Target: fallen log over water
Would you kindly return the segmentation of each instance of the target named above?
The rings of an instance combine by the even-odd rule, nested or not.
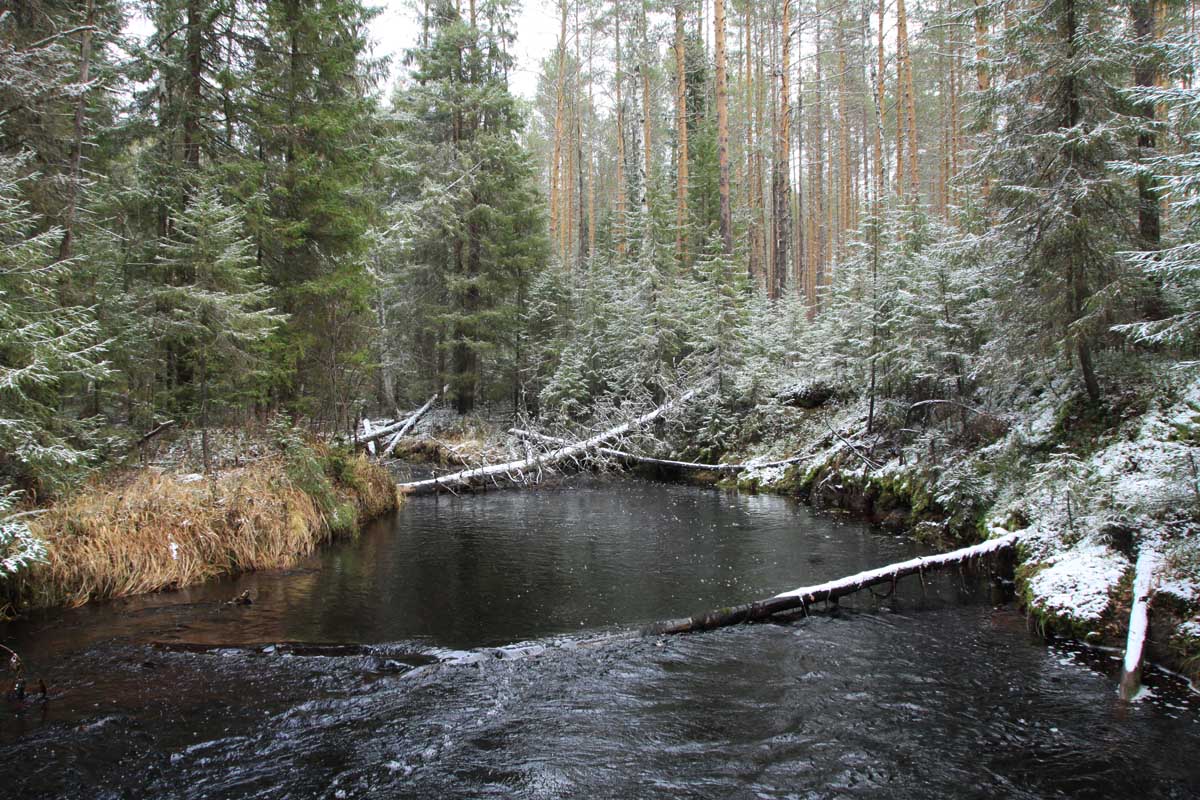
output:
[[[1019,533],[1010,533],[976,545],[936,555],[911,559],[824,583],[795,589],[763,600],[719,609],[687,618],[659,622],[643,627],[639,632],[644,635],[664,635],[706,630],[756,620],[761,620],[780,612],[807,606],[822,601],[831,601],[877,584],[891,583],[903,577],[960,564],[969,560],[994,554],[1014,546],[1024,535]]]
[[[590,451],[610,458],[652,466],[703,471],[737,472],[747,468],[741,464],[709,464],[662,459],[636,455],[623,451],[605,447],[597,447]],[[517,428],[511,428],[509,433],[523,439],[560,446],[569,446],[575,443],[566,439]]]
[[[577,457],[636,428],[643,426],[661,417],[692,398],[697,392],[691,389],[682,395],[635,419],[604,431],[578,443],[561,447],[545,453],[532,455],[520,460],[466,470],[440,477],[420,481],[398,484],[399,491],[410,494],[431,493],[485,484],[489,481],[495,482],[501,479],[512,482],[522,482],[527,471],[537,471],[565,460]]]
[[[642,456],[606,447],[596,447],[593,451],[611,458],[653,466],[702,471],[717,471],[735,473],[748,470],[784,466],[799,463],[811,457],[813,449],[802,454],[779,460],[757,463],[716,464],[688,462]],[[509,433],[523,439],[558,445],[571,445],[575,443],[570,440],[513,427]]]
[[[1148,604],[1153,592],[1154,574],[1159,565],[1158,553],[1150,547],[1143,547],[1136,562],[1133,589],[1133,601],[1130,614],[1126,647],[1119,689],[1119,697],[1125,701],[1131,701],[1136,698],[1141,688],[1141,678],[1144,643],[1148,626]]]

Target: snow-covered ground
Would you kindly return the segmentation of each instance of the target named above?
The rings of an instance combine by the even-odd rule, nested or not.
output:
[[[1006,414],[1007,433],[986,446],[955,451],[931,435],[912,437],[896,453],[864,434],[864,404],[832,405],[811,411],[772,408],[765,424],[793,434],[786,439],[766,437],[768,443],[749,463],[764,463],[797,453],[786,446],[823,440],[823,444],[795,466],[755,466],[737,476],[739,483],[767,490],[794,491],[798,478],[824,473],[827,483],[868,486],[913,500],[912,487],[923,486],[926,498],[933,497],[946,518],[953,515],[955,505],[974,502],[985,517],[979,527],[990,535],[1022,531],[1020,590],[1032,613],[1046,624],[1081,635],[1118,630],[1127,617],[1134,560],[1147,547],[1159,552],[1153,590],[1161,596],[1158,606],[1152,605],[1152,624],[1174,626],[1170,634],[1185,653],[1200,654],[1200,460],[1200,381],[1199,377],[1159,392],[1148,402],[1130,403],[1121,421],[1092,436],[1064,410],[1062,394],[1048,391],[1024,404],[1022,411]]]

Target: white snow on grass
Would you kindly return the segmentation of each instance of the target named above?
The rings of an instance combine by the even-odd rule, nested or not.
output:
[[[756,481],[760,487],[767,488],[782,480],[789,465],[758,466],[751,463],[747,469],[740,474],[740,479]]]
[[[1125,557],[1100,543],[1085,541],[1049,557],[1046,566],[1031,579],[1029,586],[1034,604],[1049,613],[1070,618],[1081,622],[1098,620],[1108,607],[1111,594],[1128,568],[1130,563]]]
[[[1191,485],[1191,464],[1196,458],[1196,449],[1186,442],[1170,441],[1174,430],[1166,419],[1167,413],[1155,411],[1145,415],[1133,441],[1120,440],[1098,452],[1091,459],[1092,469],[1116,507],[1142,513],[1157,514],[1197,500],[1196,488]]]
[[[1157,589],[1157,593],[1168,594],[1184,602],[1192,602],[1200,599],[1200,585],[1196,581],[1180,577],[1173,577],[1160,583]]]
[[[1031,444],[1040,444],[1047,440],[1054,428],[1057,420],[1058,404],[1049,398],[1045,399],[1037,405],[1027,419],[1025,431]]]

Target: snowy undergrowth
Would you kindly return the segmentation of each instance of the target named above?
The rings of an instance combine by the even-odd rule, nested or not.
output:
[[[1006,431],[991,441],[962,446],[950,433],[934,429],[885,437],[865,435],[866,403],[833,403],[810,411],[772,403],[758,408],[766,434],[747,463],[761,464],[795,455],[805,456],[797,464],[754,467],[738,475],[739,486],[806,495],[823,488],[867,495],[876,519],[884,516],[880,505],[899,500],[907,504],[908,523],[918,532],[947,540],[966,531],[1021,531],[1027,534],[1018,575],[1019,590],[1031,613],[1047,627],[1081,636],[1115,636],[1124,621],[1134,560],[1143,547],[1153,547],[1163,556],[1157,577],[1156,624],[1173,626],[1172,640],[1184,658],[1200,654],[1200,397],[1200,379],[1177,380],[1174,386],[1131,392],[1129,402],[1114,401],[1116,423],[1090,418],[1062,392],[1046,391],[1015,404],[1003,417]]]
[[[1033,534],[1024,550],[1020,576],[1025,601],[1038,619],[1076,633],[1092,633],[1104,621],[1118,624],[1128,602],[1128,586],[1136,553],[1150,547],[1165,555],[1156,579],[1159,591],[1171,595],[1174,625],[1195,618],[1200,606],[1200,555],[1196,521],[1200,507],[1195,465],[1200,462],[1200,380],[1192,380],[1173,398],[1159,397],[1141,413],[1130,413],[1112,430],[1094,440],[1092,452],[1080,454],[1059,446],[1042,453],[1039,462],[1030,464],[1030,481],[1012,481],[992,516],[1026,523],[1018,526]],[[1043,452],[1054,442],[1046,407],[1036,409],[1021,434]]]

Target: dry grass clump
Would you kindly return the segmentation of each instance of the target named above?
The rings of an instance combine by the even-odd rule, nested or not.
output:
[[[370,519],[396,507],[395,485],[386,471],[363,458],[306,446],[303,451],[268,459],[200,481],[183,482],[176,475],[140,471],[113,484],[111,476],[52,508],[30,527],[49,544],[48,562],[26,573],[18,590],[24,604],[36,607],[70,604],[179,587],[225,573],[286,566],[311,553],[322,542],[338,535],[354,534],[360,519]]]

